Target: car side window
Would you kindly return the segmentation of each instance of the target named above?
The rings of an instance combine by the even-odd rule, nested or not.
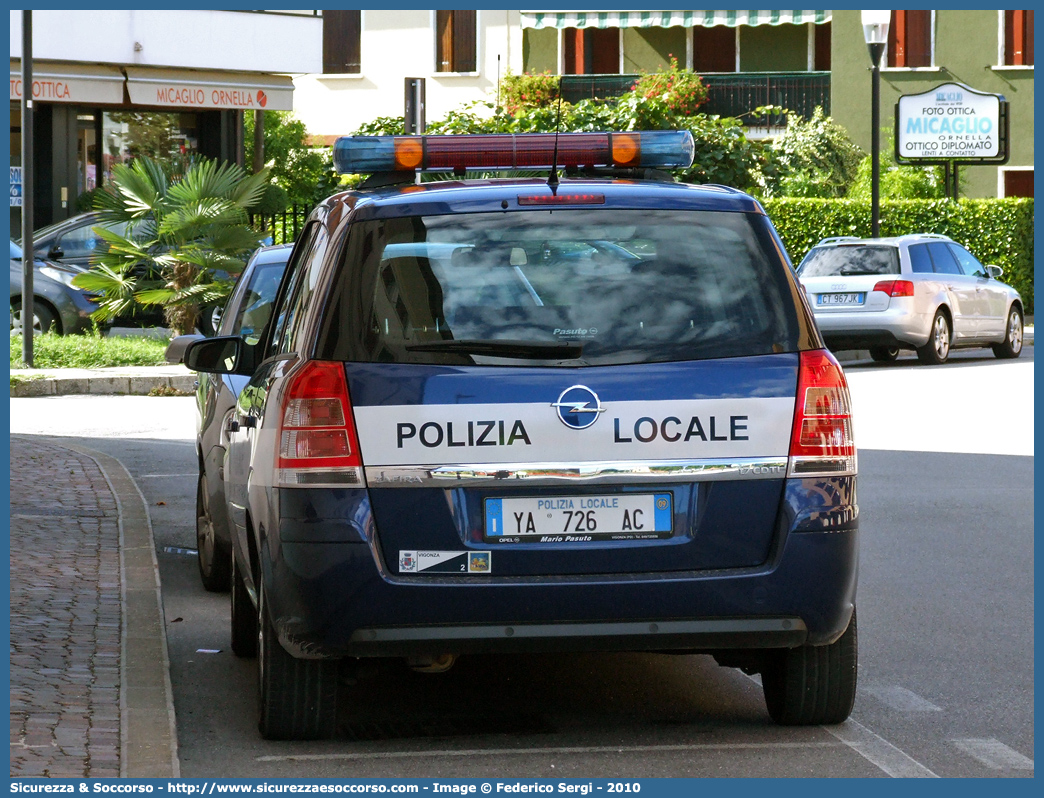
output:
[[[229,329],[225,334],[241,336],[248,344],[257,345],[271,316],[272,308],[283,271],[283,263],[256,264],[248,282],[239,298],[238,311]]]
[[[949,244],[948,246],[958,263],[962,271],[966,275],[982,278],[988,277],[985,267],[972,255],[963,247],[957,244]]]
[[[946,274],[960,274],[962,273],[958,264],[946,243],[940,242],[934,242],[927,245],[934,267],[935,273]]]
[[[933,273],[933,267],[926,245],[922,244],[918,244],[909,246],[908,250],[911,266],[912,273]]]
[[[275,324],[266,355],[269,357],[284,351],[281,345],[290,317],[288,310],[292,308],[303,273],[306,269],[316,234],[321,225],[313,221],[303,232],[292,254],[286,270],[285,280],[285,289],[279,297],[273,311]]]
[[[318,223],[307,258],[301,263],[301,275],[291,304],[287,305],[289,310],[285,327],[279,345],[279,353],[297,351],[299,334],[305,317],[304,311],[319,281],[329,236],[325,226]]]

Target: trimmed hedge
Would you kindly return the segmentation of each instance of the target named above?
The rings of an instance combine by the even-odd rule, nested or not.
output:
[[[946,235],[965,246],[983,263],[1001,266],[1004,270],[1002,281],[1011,285],[1021,293],[1028,314],[1033,312],[1033,198],[1001,198],[997,199],[962,199],[955,203],[949,200],[881,200],[881,236],[894,236],[912,233],[936,233]],[[865,238],[870,236],[871,215],[869,202],[840,199],[777,198],[764,200],[763,205],[780,235],[795,266],[820,239],[829,236],[850,235]]]

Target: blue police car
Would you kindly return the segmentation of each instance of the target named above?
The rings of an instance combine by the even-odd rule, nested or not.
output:
[[[691,163],[694,145],[689,132],[657,132],[464,136],[350,137],[337,141],[334,158],[342,171],[371,174],[360,189],[332,196],[313,212],[291,255],[268,326],[256,343],[223,336],[192,344],[185,361],[197,371],[249,375],[231,422],[224,471],[232,539],[232,646],[237,656],[258,656],[261,734],[270,738],[316,738],[336,731],[339,666],[362,657],[404,657],[417,669],[438,670],[472,652],[639,651],[713,654],[721,664],[760,673],[770,717],[782,724],[839,723],[850,714],[856,690],[857,460],[845,376],[822,341],[779,238],[758,202],[733,188],[676,184],[664,170]],[[546,169],[548,177],[463,179],[468,171]],[[446,181],[419,181],[423,171],[451,172]]]

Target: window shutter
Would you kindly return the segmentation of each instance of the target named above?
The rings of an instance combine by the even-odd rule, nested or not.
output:
[[[323,73],[328,74],[359,73],[361,69],[361,10],[324,10],[322,14],[323,22]]]
[[[476,19],[476,10],[455,10],[451,12],[452,16],[453,44],[453,72],[477,72]]]
[[[566,28],[563,32],[564,56],[564,74],[584,74],[584,38],[582,30],[574,28]]]
[[[1005,10],[1005,65],[1034,65],[1033,48],[1033,10]]]
[[[436,10],[436,72],[453,72],[453,12],[446,10]]]
[[[926,10],[906,11],[907,25],[907,48],[906,67],[926,67],[931,66],[931,10]]]
[[[931,10],[894,10],[892,14],[892,20],[889,30],[888,53],[888,67],[924,67],[931,66]]]

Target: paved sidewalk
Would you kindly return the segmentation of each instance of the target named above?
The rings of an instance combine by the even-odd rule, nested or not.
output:
[[[153,539],[144,500],[126,471],[115,459],[74,446],[26,436],[11,436],[10,465],[11,529],[10,536],[11,719],[10,760],[12,777],[172,777],[178,775],[174,716]]]

